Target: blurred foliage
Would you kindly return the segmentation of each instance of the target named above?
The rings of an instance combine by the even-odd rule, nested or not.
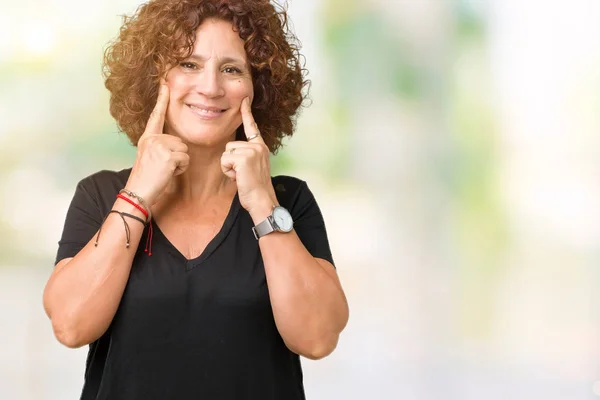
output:
[[[389,35],[395,30],[377,9],[364,6],[359,0],[330,0],[325,5],[323,18],[324,34],[323,46],[331,64],[329,77],[333,80],[332,91],[332,100],[327,106],[327,114],[333,119],[334,131],[326,133],[333,136],[332,142],[336,145],[328,149],[330,155],[322,169],[333,180],[343,180],[348,178],[347,173],[353,160],[350,156],[356,150],[351,134],[352,114],[360,111],[367,93],[378,93],[380,97],[387,95],[409,101],[415,102],[421,99],[424,88],[423,75],[419,70],[417,60],[409,56],[409,47],[400,37]]]
[[[480,9],[475,8],[475,4],[481,6],[481,3],[475,3],[471,0],[460,0],[456,2],[454,22],[456,36],[453,39],[460,44],[476,43],[483,48],[486,43],[486,23]]]
[[[421,97],[423,85],[421,81],[417,63],[409,56],[408,47],[400,38],[389,35],[394,30],[377,10],[369,10],[365,12],[354,14],[345,14],[345,18],[332,18],[331,23],[326,25],[324,41],[328,54],[332,54],[334,77],[337,83],[336,88],[340,104],[348,106],[348,102],[360,99],[362,93],[372,90],[369,86],[376,82],[384,83],[382,93],[389,92],[402,98],[417,100]],[[328,7],[329,12],[335,12],[336,7]]]
[[[485,52],[486,35],[484,18],[465,1],[457,3],[454,21],[454,70],[449,102],[450,108],[450,127],[452,134],[452,143],[446,178],[453,205],[452,220],[455,235],[453,244],[459,251],[458,271],[462,289],[457,292],[462,318],[460,326],[466,336],[481,338],[486,337],[493,332],[494,284],[505,261],[502,257],[508,244],[506,221],[498,192],[497,167],[499,160],[498,131],[489,94],[490,71]]]

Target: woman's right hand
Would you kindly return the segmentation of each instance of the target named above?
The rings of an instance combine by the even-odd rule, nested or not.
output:
[[[136,159],[127,183],[126,188],[142,197],[149,206],[153,205],[165,189],[173,177],[185,172],[189,164],[188,146],[178,137],[163,133],[166,112],[169,101],[169,87],[161,82],[156,105],[149,118],[144,132],[138,142],[138,147]]]

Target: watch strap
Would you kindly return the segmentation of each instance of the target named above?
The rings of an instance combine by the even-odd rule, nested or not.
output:
[[[262,237],[276,230],[272,220],[272,215],[269,215],[267,218],[252,228],[254,235],[257,240],[261,237]]]

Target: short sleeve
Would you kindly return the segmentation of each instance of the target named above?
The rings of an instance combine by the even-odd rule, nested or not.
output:
[[[55,261],[55,265],[64,258],[74,257],[92,238],[101,226],[102,218],[97,199],[92,194],[93,192],[89,177],[79,182],[76,187],[75,192],[68,209],[65,220],[62,235],[58,243],[58,249]]]
[[[292,198],[291,206],[287,206],[291,214],[294,221],[294,229],[302,242],[306,248],[313,257],[325,259],[330,262],[335,266],[329,243],[327,232],[323,216],[319,206],[313,194],[305,181],[297,180],[298,186]],[[276,186],[276,193],[281,185],[290,186],[289,184],[284,183],[280,183]]]

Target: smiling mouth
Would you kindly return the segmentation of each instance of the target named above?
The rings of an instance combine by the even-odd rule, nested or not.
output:
[[[226,111],[226,109],[222,109],[211,107],[202,107],[189,104],[186,104],[193,112],[200,115],[211,116],[217,116],[221,114]]]

